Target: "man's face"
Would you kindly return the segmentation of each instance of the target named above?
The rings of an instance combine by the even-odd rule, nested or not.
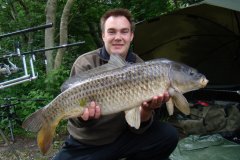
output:
[[[102,33],[102,37],[106,49],[109,54],[118,54],[125,58],[128,52],[130,45],[131,42],[134,36],[133,32],[131,30],[131,26],[129,22],[126,17],[122,16],[115,17],[111,16],[106,20],[104,30]]]

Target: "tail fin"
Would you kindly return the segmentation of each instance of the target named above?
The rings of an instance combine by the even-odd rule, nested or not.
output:
[[[22,127],[27,130],[33,132],[38,132],[37,140],[39,148],[42,153],[42,154],[46,154],[47,152],[50,148],[52,143],[56,128],[60,120],[61,119],[55,119],[55,121],[46,121],[46,120],[43,115],[44,111],[43,109],[39,109],[31,115],[23,122]]]
[[[37,139],[38,145],[40,149],[40,150],[44,156],[47,153],[50,148],[52,144],[53,138],[55,133],[56,127],[59,121],[55,123],[44,123],[42,126],[42,127],[38,133],[38,135]]]
[[[25,120],[22,125],[23,128],[28,131],[34,132],[38,132],[41,128],[43,123],[44,123],[43,110],[44,109],[40,109],[38,110],[25,119]]]

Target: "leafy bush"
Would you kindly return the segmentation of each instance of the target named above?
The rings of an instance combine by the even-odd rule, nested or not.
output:
[[[55,97],[60,93],[60,87],[62,83],[66,80],[70,72],[61,68],[59,70],[55,70],[51,72],[51,74],[47,77],[43,74],[42,76],[35,80],[31,82],[27,82],[11,87],[4,89],[5,92],[0,92],[0,104],[3,106],[9,105],[11,107],[1,107],[0,118],[0,125],[2,129],[9,133],[9,119],[14,127],[14,132],[20,134],[26,134],[22,129],[21,125],[25,118],[32,113],[48,104]],[[64,125],[67,123],[60,123]],[[61,125],[60,128],[64,128]],[[62,130],[64,129],[59,129]]]
[[[51,73],[49,73],[49,74],[46,78],[44,82],[48,85],[46,88],[46,92],[50,93],[55,96],[57,96],[60,92],[60,88],[62,84],[67,78],[69,76],[69,72],[68,70],[64,70],[63,66],[62,68],[59,68],[61,69],[51,71]]]

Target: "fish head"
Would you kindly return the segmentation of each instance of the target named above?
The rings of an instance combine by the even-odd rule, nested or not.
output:
[[[170,68],[169,76],[171,83],[172,87],[179,91],[179,92],[184,93],[202,88],[203,88],[207,85],[208,81],[206,77],[195,69],[191,67],[184,64],[179,63],[175,62],[172,61],[170,64],[171,67]]]

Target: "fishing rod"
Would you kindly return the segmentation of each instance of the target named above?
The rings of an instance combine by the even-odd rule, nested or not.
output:
[[[10,80],[0,83],[0,90],[4,88],[5,88],[18,84],[29,81],[33,80],[37,78],[37,74],[35,72],[34,68],[33,61],[35,61],[35,53],[43,53],[46,51],[55,49],[62,48],[70,47],[82,44],[86,43],[84,42],[86,41],[82,41],[78,42],[69,44],[64,44],[59,46],[47,48],[30,51],[21,53],[20,50],[19,45],[17,48],[17,53],[12,54],[3,56],[4,57],[0,57],[0,59],[6,59],[15,56],[19,56],[22,58],[23,66],[24,75],[20,77]],[[31,74],[29,74],[27,69],[26,60],[25,56],[31,54],[31,56],[29,60],[31,72]]]
[[[239,95],[240,97],[240,90],[224,90],[210,89],[205,89],[205,91],[219,92],[228,93],[234,93]]]
[[[12,73],[19,71],[19,68],[11,62],[8,58],[13,56],[10,55],[15,55],[15,53],[10,52],[10,54],[0,57],[0,61],[1,59],[3,60],[7,59],[8,63],[9,64],[1,63],[0,64],[0,76],[2,75],[7,76],[11,74]],[[0,41],[3,38],[15,35],[24,33],[31,32],[43,29],[49,28],[53,26],[53,23],[49,23],[47,24],[46,24],[34,27],[28,28],[21,30],[16,31],[14,32],[8,33],[1,35],[0,36]],[[19,42],[16,47],[17,52],[16,55],[20,56],[20,47]],[[24,64],[24,66],[26,66],[25,61],[26,61],[24,56],[23,58],[22,56],[22,60]],[[0,49],[3,50],[1,47]],[[4,51],[6,52],[5,49]],[[1,83],[0,86],[2,85]],[[30,63],[32,63],[31,61]]]
[[[230,90],[226,89],[215,89],[211,88],[211,89],[207,88],[204,88],[199,90],[190,92],[184,95],[190,99],[194,99],[209,100],[209,101],[213,100],[228,101],[232,101],[240,103],[240,89],[237,88],[235,89]]]
[[[53,47],[40,49],[36,50],[29,51],[21,53],[20,54],[23,55],[34,54],[40,52],[38,53],[43,53],[43,52],[56,49],[62,48],[66,48],[79,45],[82,44],[86,43],[84,42],[86,41],[79,41],[81,42],[77,42],[69,44],[65,44]],[[0,58],[0,59],[4,59],[15,56],[19,56],[19,54],[20,53],[11,53],[13,54],[4,55],[1,57]]]
[[[7,59],[8,63],[9,64],[1,63],[0,68],[0,76],[8,76],[12,73],[19,71],[20,69],[13,64],[9,59],[9,57],[13,57],[10,55],[14,55],[21,56],[21,57],[23,64],[24,73],[25,75],[19,78],[1,83],[0,84],[0,89],[3,88],[7,87],[10,85],[7,83],[12,83],[12,81],[18,81],[16,84],[18,84],[19,81],[19,79],[24,79],[22,82],[33,79],[37,78],[36,77],[34,70],[33,62],[35,59],[34,55],[33,54],[30,58],[30,62],[31,72],[32,72],[30,76],[27,72],[27,70],[26,59],[24,55],[21,55],[20,51],[20,47],[19,42],[16,46],[16,53],[12,53],[9,55],[5,55],[1,57],[0,56],[0,60],[4,60]],[[21,30],[0,35],[0,40],[3,38],[19,34],[36,31],[39,30],[49,28],[53,26],[53,23],[50,23],[46,24],[34,27],[28,28]]]
[[[0,98],[0,100],[7,101],[47,101],[51,99],[41,98],[28,99],[22,98],[10,97],[6,97],[4,98]]]
[[[8,33],[1,35],[0,34],[0,39],[3,38],[15,35],[24,33],[31,32],[43,29],[49,28],[53,26],[53,23],[49,23],[47,24],[46,24],[34,27],[21,30],[9,33]]]
[[[20,70],[23,70],[24,75],[20,77],[13,79],[8,80],[1,83],[0,84],[0,90],[17,84],[36,79],[38,75],[35,72],[34,66],[35,56],[36,53],[43,53],[46,51],[62,48],[65,48],[79,45],[85,43],[85,41],[80,41],[82,42],[78,42],[69,44],[65,44],[58,46],[47,48],[40,49],[36,50],[33,50],[25,52],[21,52],[20,50],[20,46],[19,41],[16,45],[16,52],[1,56],[0,59],[6,62],[6,58],[7,60],[8,65],[4,63],[2,65],[0,62],[0,78],[2,74],[4,76],[8,76],[12,73],[16,72]],[[1,35],[0,34],[0,39],[6,37],[12,36],[18,34],[36,31],[41,29],[45,29],[54,26],[52,25],[54,24],[50,23],[48,24],[42,25],[35,27],[25,29],[14,32]],[[22,69],[15,66],[9,59],[11,57],[20,57],[22,61],[23,67]],[[26,55],[30,55],[29,62],[27,66],[26,58]],[[30,65],[30,73],[28,73],[28,66],[29,65]]]
[[[21,53],[20,51],[20,47],[21,46],[17,45],[17,50],[16,48],[17,53],[12,54],[8,55],[3,55],[5,56],[0,57],[0,59],[7,59],[11,57],[18,56],[22,57],[24,75],[20,77],[10,80],[0,83],[0,90],[14,85],[19,84],[24,82],[33,80],[37,78],[37,74],[35,72],[34,66],[33,62],[35,61],[35,54],[38,53],[43,53],[46,51],[62,48],[65,48],[79,45],[85,43],[85,41],[82,41],[78,42],[69,44],[65,44],[58,46],[47,48],[35,50],[30,51]],[[26,60],[25,56],[31,54],[31,56],[29,60],[30,66],[31,71],[30,69],[31,74],[28,73],[27,67]],[[5,66],[6,70],[8,69]],[[1,72],[0,74],[1,76]]]
[[[234,84],[236,85],[220,85],[222,86],[216,85],[209,85],[208,87],[204,88],[205,91],[220,92],[231,93],[236,94],[240,96],[240,85],[238,84]]]

